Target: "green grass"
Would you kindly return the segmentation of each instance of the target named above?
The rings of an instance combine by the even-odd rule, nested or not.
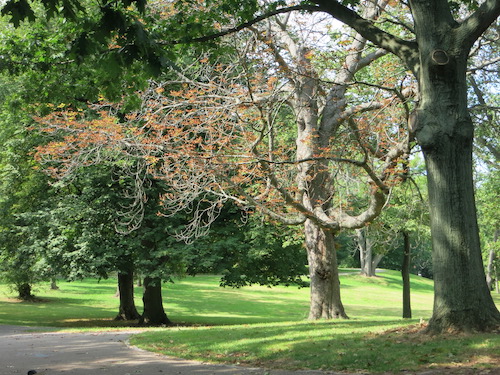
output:
[[[209,275],[185,278],[172,283],[164,284],[163,292],[165,308],[170,319],[177,323],[209,325],[248,324],[293,321],[302,321],[308,316],[309,288],[283,287],[272,288],[257,286],[236,289],[219,287],[218,277]],[[83,325],[85,321],[105,320],[113,318],[118,310],[118,302],[115,279],[103,280],[87,279],[82,281],[70,282],[59,282],[60,289],[55,291],[49,289],[49,284],[39,286],[33,291],[42,302],[19,302],[7,287],[0,285],[0,324],[15,324],[62,327]],[[341,275],[342,296],[347,312],[353,319],[398,319],[401,315],[401,294],[400,277],[397,272],[388,271],[380,274],[380,277],[368,279],[355,274]],[[416,318],[426,319],[431,315],[432,299],[432,281],[416,277],[412,280],[413,296],[413,311]],[[141,312],[142,306],[141,294],[143,288],[136,288],[136,305]]]
[[[219,287],[217,276],[189,277],[164,286],[164,304],[169,318],[176,323],[185,323],[185,327],[173,327],[149,331],[133,337],[131,342],[141,348],[179,357],[215,362],[292,369],[307,368],[340,371],[364,370],[374,372],[410,370],[447,366],[455,367],[486,368],[494,366],[500,358],[500,336],[488,334],[428,337],[416,329],[421,319],[428,320],[432,311],[432,281],[418,277],[412,277],[412,298],[413,320],[401,320],[401,298],[402,290],[399,272],[388,271],[380,273],[378,278],[364,278],[354,273],[341,276],[342,298],[350,320],[310,322],[305,320],[308,310],[309,290],[282,287],[270,288],[257,286],[235,289]],[[36,326],[79,327],[109,326],[117,325],[110,320],[117,314],[116,280],[94,280],[90,279],[72,283],[60,282],[60,290],[52,291],[45,285],[34,291],[42,302],[20,302],[14,299],[8,289],[0,285],[0,324],[19,324]],[[138,310],[142,310],[141,287],[136,292]],[[500,302],[499,296],[495,294],[496,303]]]
[[[500,348],[498,335],[488,334],[461,336],[442,336],[431,338],[410,330],[401,330],[401,326],[407,325],[399,320],[359,320],[355,321],[335,321],[273,323],[250,325],[180,328],[157,332],[147,332],[133,337],[131,343],[145,349],[177,357],[221,363],[229,363],[270,368],[299,369],[317,369],[341,371],[353,371],[366,370],[376,372],[414,370],[432,367],[457,366],[467,366],[477,368],[487,368],[493,366],[500,356],[492,357]]]

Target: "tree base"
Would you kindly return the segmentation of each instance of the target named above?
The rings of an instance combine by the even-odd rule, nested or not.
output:
[[[425,332],[429,334],[454,333],[500,332],[500,313],[497,311],[488,313],[484,311],[479,312],[468,310],[467,311],[451,312],[441,316],[431,318]]]
[[[22,300],[23,301],[33,301],[37,298],[30,292],[32,291],[31,286],[30,284],[24,283],[25,284],[21,284],[17,285],[18,293],[18,298]]]
[[[135,313],[127,313],[121,312],[113,319],[116,321],[130,321],[139,320],[141,319],[141,315],[136,311]]]
[[[157,319],[153,319],[141,317],[139,320],[138,325],[141,326],[169,326],[174,324],[165,316],[164,318]]]

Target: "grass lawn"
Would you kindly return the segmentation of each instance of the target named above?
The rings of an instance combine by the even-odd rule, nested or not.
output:
[[[165,307],[170,320],[186,325],[147,331],[132,338],[130,342],[142,348],[179,357],[208,361],[256,366],[295,369],[303,368],[348,371],[362,370],[376,372],[448,367],[493,369],[500,361],[500,335],[493,334],[428,336],[421,334],[417,328],[422,320],[428,320],[432,311],[432,281],[418,277],[412,277],[412,298],[413,320],[401,320],[401,298],[402,290],[399,272],[384,271],[376,278],[364,278],[352,272],[341,276],[342,298],[350,320],[306,322],[309,293],[307,288],[302,289],[281,287],[271,288],[255,286],[237,289],[219,287],[217,276],[189,277],[164,286]],[[42,302],[17,302],[5,286],[0,285],[0,324],[17,324],[37,326],[76,327],[117,326],[111,319],[117,314],[116,280],[98,280],[90,279],[72,283],[60,282],[60,290],[53,291],[44,285],[34,291]],[[138,310],[142,310],[141,287],[136,292]],[[500,303],[499,295],[495,295],[496,303]]]

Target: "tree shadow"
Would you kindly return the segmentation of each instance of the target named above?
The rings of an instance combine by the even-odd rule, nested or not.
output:
[[[405,370],[410,371],[451,367],[462,368],[493,368],[500,360],[500,338],[494,334],[430,336],[422,333],[422,325],[393,329],[395,325],[401,325],[401,320],[390,320],[386,321],[334,321],[304,322],[285,326],[280,324],[230,328],[207,328],[185,331],[179,335],[175,331],[155,332],[152,341],[155,351],[161,351],[163,345],[166,354],[196,359],[260,367],[296,370],[301,369],[379,373],[388,371],[400,373]],[[378,331],[386,326],[385,332],[367,333],[371,329]],[[132,340],[141,343],[141,334]]]

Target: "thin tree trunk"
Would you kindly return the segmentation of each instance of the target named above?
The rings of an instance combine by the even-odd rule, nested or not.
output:
[[[493,265],[495,258],[495,249],[491,248],[489,252],[487,266],[486,280],[487,282],[488,288],[490,291],[492,290],[494,285],[493,284],[495,280],[493,276]]]
[[[319,319],[348,318],[345,312],[340,295],[340,284],[334,240],[334,235],[329,231],[321,228],[308,219],[305,224],[306,244],[310,274],[310,304],[309,319]]]
[[[411,304],[410,283],[410,275],[411,253],[410,240],[408,232],[404,231],[402,233],[404,239],[403,258],[402,267],[401,271],[403,284],[403,311],[402,318],[412,318]]]
[[[60,288],[57,285],[56,279],[54,276],[52,279],[51,277],[51,281],[50,288],[52,290],[57,290]]]
[[[371,276],[376,276],[376,272],[377,268],[383,257],[383,255],[381,254],[376,254],[372,261],[371,266]]]
[[[486,279],[488,287],[490,291],[493,289],[493,284],[495,280],[495,278],[493,274],[494,272],[494,263],[496,256],[496,243],[500,234],[500,230],[496,229],[494,236],[494,241],[495,245],[491,247],[490,251],[489,252],[487,265],[486,272]]]
[[[134,296],[134,277],[133,273],[131,269],[127,271],[123,271],[118,273],[118,288],[120,301],[119,312],[115,319],[116,320],[135,320],[140,319],[141,316],[138,312],[135,305]]]
[[[362,228],[360,229],[356,229],[357,238],[360,255],[361,274],[368,277],[372,277],[376,276],[376,269],[378,265],[383,257],[380,253],[373,256],[373,243],[366,234],[366,228]]]
[[[144,311],[139,321],[139,324],[144,325],[166,325],[171,324],[164,310],[161,289],[161,279],[157,278],[145,277],[144,280],[144,296],[143,294]]]
[[[496,278],[495,276],[496,282],[496,293],[499,294],[500,294],[500,282],[498,272],[496,266],[495,268],[495,272]]]

